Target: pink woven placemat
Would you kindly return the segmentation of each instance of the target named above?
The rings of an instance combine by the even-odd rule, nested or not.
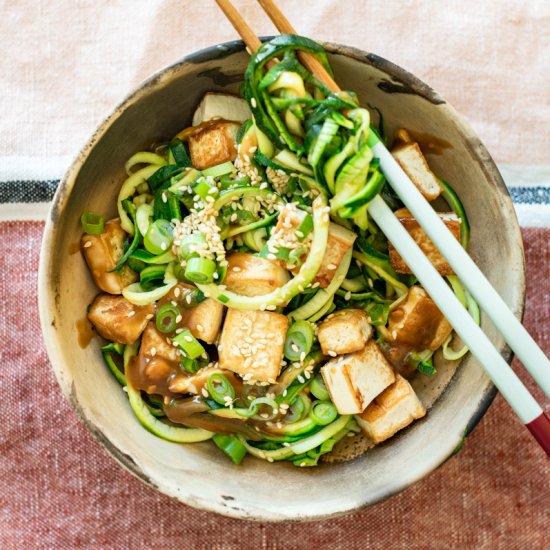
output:
[[[487,549],[548,548],[549,539],[550,463],[499,395],[460,453],[429,476],[397,496],[371,508],[338,519],[306,524],[267,524],[246,522],[192,509],[148,488],[114,462],[89,434],[63,398],[52,373],[41,338],[37,306],[37,267],[43,224],[34,222],[0,222],[0,295],[2,306],[0,321],[0,401],[3,413],[0,430],[0,549],[53,548],[177,548],[222,550],[245,549],[383,549],[400,548],[439,549],[443,547]],[[550,229],[524,229],[528,281],[525,323],[546,352],[550,352],[549,301],[550,256]],[[542,397],[529,380],[525,381],[538,398]]]

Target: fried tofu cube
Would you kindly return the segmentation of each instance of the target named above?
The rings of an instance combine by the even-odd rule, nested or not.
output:
[[[97,235],[83,234],[81,241],[81,249],[96,285],[105,292],[112,294],[121,294],[124,288],[138,279],[138,275],[125,264],[117,273],[111,271],[122,257],[124,253],[124,245],[127,235],[121,226],[119,218],[108,221],[105,225],[103,233]]]
[[[357,235],[353,232],[339,225],[331,223],[329,229],[329,233],[326,250],[320,267],[313,282],[319,284],[320,288],[326,288],[332,280],[337,268],[348,250],[352,247]],[[287,204],[281,208],[277,223],[268,241],[268,247],[274,248],[289,247],[308,247],[311,242],[311,236],[305,238],[303,243],[297,240],[296,231],[307,214],[293,205]],[[294,274],[298,273],[300,266],[290,269]],[[282,266],[288,267],[288,263],[283,260],[278,260]],[[306,257],[305,253],[302,259]]]
[[[395,343],[404,345],[418,351],[427,350],[437,350],[452,331],[452,327],[434,302],[422,287],[414,285],[409,290],[405,299],[388,315],[388,332]]]
[[[189,296],[192,291],[197,290],[193,286],[180,283],[170,290],[167,298],[170,302],[174,302],[181,307],[182,315],[182,319],[178,325],[181,328],[188,328],[194,337],[210,344],[214,343],[219,334],[222,323],[225,310],[225,306],[214,299],[208,298],[191,307],[188,300]]]
[[[240,124],[223,120],[209,125],[188,137],[189,150],[192,164],[194,168],[201,170],[229,161],[234,161],[237,155],[236,136]]]
[[[122,296],[116,296],[109,294],[99,294],[92,303],[88,312],[88,318],[101,336],[109,340],[124,344],[134,344],[145,329],[145,328],[154,311],[153,303],[146,306],[137,306],[131,303]]]
[[[213,92],[207,92],[203,97],[193,116],[192,125],[197,126],[202,123],[214,119],[222,119],[226,121],[242,122],[253,117],[247,102],[239,97],[230,94]]]
[[[321,372],[332,401],[340,414],[357,414],[362,412],[373,400],[377,396],[395,380],[394,371],[374,341],[370,340],[362,350],[332,359],[321,368]]]
[[[358,309],[347,308],[338,311],[330,315],[319,325],[318,332],[318,337],[323,354],[328,355],[337,355],[355,352],[363,349],[372,333],[372,328],[368,321],[368,316],[365,311]]]
[[[289,272],[274,261],[259,257],[249,253],[234,253],[227,256],[228,265],[226,274],[223,283],[230,291],[246,296],[260,296],[271,292],[283,286],[287,283],[290,278]]]
[[[132,386],[137,389],[141,389],[151,394],[165,394],[168,390],[168,386],[171,380],[180,372],[178,366],[182,357],[178,348],[170,345],[165,336],[158,331],[154,322],[149,322],[143,334],[140,347],[138,361],[130,366],[127,370]]]
[[[392,155],[417,188],[427,200],[431,201],[438,197],[442,191],[441,186],[437,178],[430,168],[417,142],[409,143],[399,145],[392,150]]]
[[[423,252],[441,275],[451,275],[455,273],[450,266],[430,239],[420,225],[408,210],[404,208],[396,211],[395,215]],[[458,241],[460,237],[460,227],[461,221],[454,212],[443,212],[437,214]],[[406,274],[413,273],[390,242],[389,245],[389,254],[391,263],[396,272]]]
[[[367,436],[371,438],[375,443],[379,443],[391,437],[398,431],[406,427],[415,420],[425,416],[426,410],[416,395],[413,389],[407,380],[397,373],[395,382],[386,389],[368,406],[364,412],[356,417],[357,422]]]
[[[230,370],[241,375],[245,381],[254,382],[258,381],[273,383],[279,374],[283,357],[283,349],[288,327],[288,319],[285,315],[268,311],[248,311],[229,309],[226,316],[218,348],[220,368]]]

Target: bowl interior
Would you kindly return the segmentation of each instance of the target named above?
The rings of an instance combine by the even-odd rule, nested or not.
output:
[[[270,464],[249,457],[240,468],[233,465],[207,443],[179,445],[160,440],[141,427],[130,409],[127,398],[103,364],[96,338],[86,347],[79,346],[79,324],[85,317],[86,306],[97,292],[78,249],[81,231],[79,219],[83,210],[99,211],[107,217],[116,215],[115,199],[124,175],[123,164],[134,152],[173,135],[190,123],[192,112],[205,91],[215,90],[237,92],[248,57],[239,41],[201,51],[159,73],[139,88],[101,126],[70,169],[55,198],[45,232],[40,269],[40,301],[42,324],[48,350],[59,384],[91,431],[125,467],[156,488],[190,505],[237,517],[264,520],[295,520],[328,517],[372,504],[405,488],[441,464],[458,444],[466,427],[475,424],[494,396],[494,388],[473,357],[468,356],[449,383],[457,365],[441,363],[437,377],[415,379],[414,384],[424,402],[433,406],[426,418],[384,444],[349,462],[302,470],[286,463]],[[400,125],[419,135],[432,153],[427,157],[435,172],[453,184],[464,202],[472,226],[471,255],[518,316],[523,308],[524,280],[522,243],[512,204],[495,167],[482,144],[441,97],[403,70],[371,54],[328,44],[336,78],[342,88],[356,91],[362,103],[380,109],[389,136]],[[483,327],[495,346],[509,355],[496,331],[483,319]]]

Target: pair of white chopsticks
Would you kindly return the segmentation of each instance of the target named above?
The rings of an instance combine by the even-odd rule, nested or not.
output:
[[[550,457],[550,421],[540,406],[456,297],[453,292],[379,195],[369,205],[369,213],[391,242],[472,353],[478,360],[503,396],[545,451]],[[374,156],[380,159],[380,166],[388,182],[445,258],[456,274],[469,291],[546,395],[550,398],[550,362],[473,261],[382,143],[378,141],[372,148]],[[261,46],[261,42],[229,0],[216,1],[252,53]],[[281,34],[297,34],[292,26],[272,0],[257,0]],[[321,81],[334,92],[341,90],[317,59],[304,52],[299,52],[300,61]]]

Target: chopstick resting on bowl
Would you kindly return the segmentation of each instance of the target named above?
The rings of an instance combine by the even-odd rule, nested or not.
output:
[[[382,198],[378,195],[369,203],[368,212],[399,253],[472,353],[478,360],[495,385],[544,450],[550,457],[550,421],[540,406],[473,319]],[[375,157],[379,158],[381,170],[389,183],[448,262],[458,277],[474,297],[547,396],[550,396],[550,362],[466,252],[437,215],[379,139],[371,132],[369,136],[369,144]],[[229,0],[215,0],[253,54],[260,46],[261,42]],[[311,72],[333,92],[339,92],[340,88],[316,58],[308,53],[299,51],[299,59]],[[297,34],[294,29],[272,0],[257,0],[282,34]]]

